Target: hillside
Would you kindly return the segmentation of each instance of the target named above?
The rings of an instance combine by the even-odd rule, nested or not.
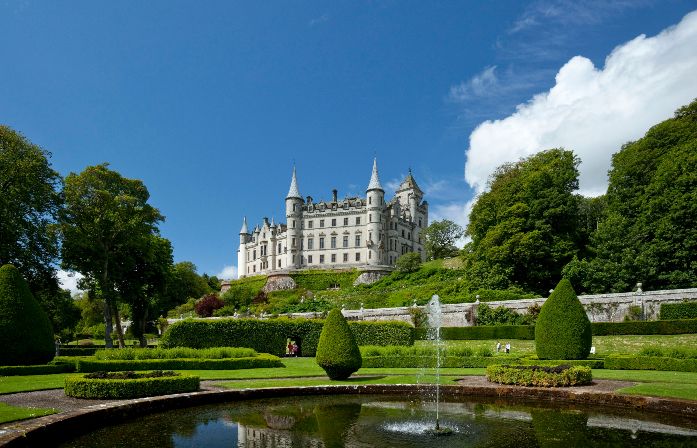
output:
[[[455,303],[474,302],[478,294],[481,301],[530,298],[535,296],[518,290],[496,291],[472,288],[465,278],[460,258],[444,259],[424,263],[418,271],[411,273],[394,272],[371,285],[352,286],[360,272],[356,270],[338,272],[328,271],[307,271],[291,274],[297,285],[296,289],[284,291],[276,291],[266,294],[261,291],[266,281],[266,276],[250,277],[232,281],[230,290],[222,296],[227,306],[220,314],[230,314],[236,309],[245,309],[249,306],[253,311],[277,314],[293,312],[324,311],[343,306],[348,309],[371,308],[408,306],[415,302],[420,305],[424,304],[435,294],[439,294],[443,303]]]

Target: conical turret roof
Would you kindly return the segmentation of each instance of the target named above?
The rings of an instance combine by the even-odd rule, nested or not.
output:
[[[247,234],[248,232],[248,227],[247,223],[246,216],[243,218],[243,222],[242,227],[240,231],[240,234]]]
[[[384,190],[381,185],[378,174],[377,163],[376,158],[374,158],[374,160],[371,178],[368,186],[367,191],[374,190],[374,189],[384,191]]]
[[[297,183],[296,174],[296,170],[294,166],[293,170],[291,183],[288,194],[286,199],[293,198],[303,199],[302,198],[300,194]]]

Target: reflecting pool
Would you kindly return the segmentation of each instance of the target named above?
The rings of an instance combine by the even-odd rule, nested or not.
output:
[[[61,445],[65,447],[235,447],[246,448],[269,447],[562,447],[584,446],[597,447],[697,447],[697,423],[685,419],[613,409],[601,409],[568,405],[534,404],[486,399],[440,402],[440,424],[453,430],[451,435],[435,436],[430,433],[436,414],[435,404],[389,396],[348,396],[291,397],[245,401],[168,411],[98,429]]]

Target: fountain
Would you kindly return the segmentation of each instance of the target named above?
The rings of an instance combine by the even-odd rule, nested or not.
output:
[[[436,414],[435,427],[426,431],[434,435],[443,435],[452,434],[452,429],[440,426],[440,372],[443,342],[441,338],[440,332],[442,324],[442,309],[438,295],[433,295],[428,304],[428,322],[429,326],[428,333],[428,339],[434,343],[436,350],[435,381],[435,392]]]

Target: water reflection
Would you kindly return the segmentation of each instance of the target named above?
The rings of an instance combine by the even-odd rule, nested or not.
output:
[[[660,416],[648,417],[642,414],[564,406],[554,408],[480,400],[440,403],[441,420],[455,431],[450,436],[436,437],[425,432],[433,420],[436,410],[434,404],[381,396],[329,396],[325,397],[299,397],[245,401],[219,405],[171,411],[100,429],[62,445],[66,447],[228,447],[251,448],[274,447],[451,447],[568,447],[579,446],[602,447],[697,447],[697,423]]]

